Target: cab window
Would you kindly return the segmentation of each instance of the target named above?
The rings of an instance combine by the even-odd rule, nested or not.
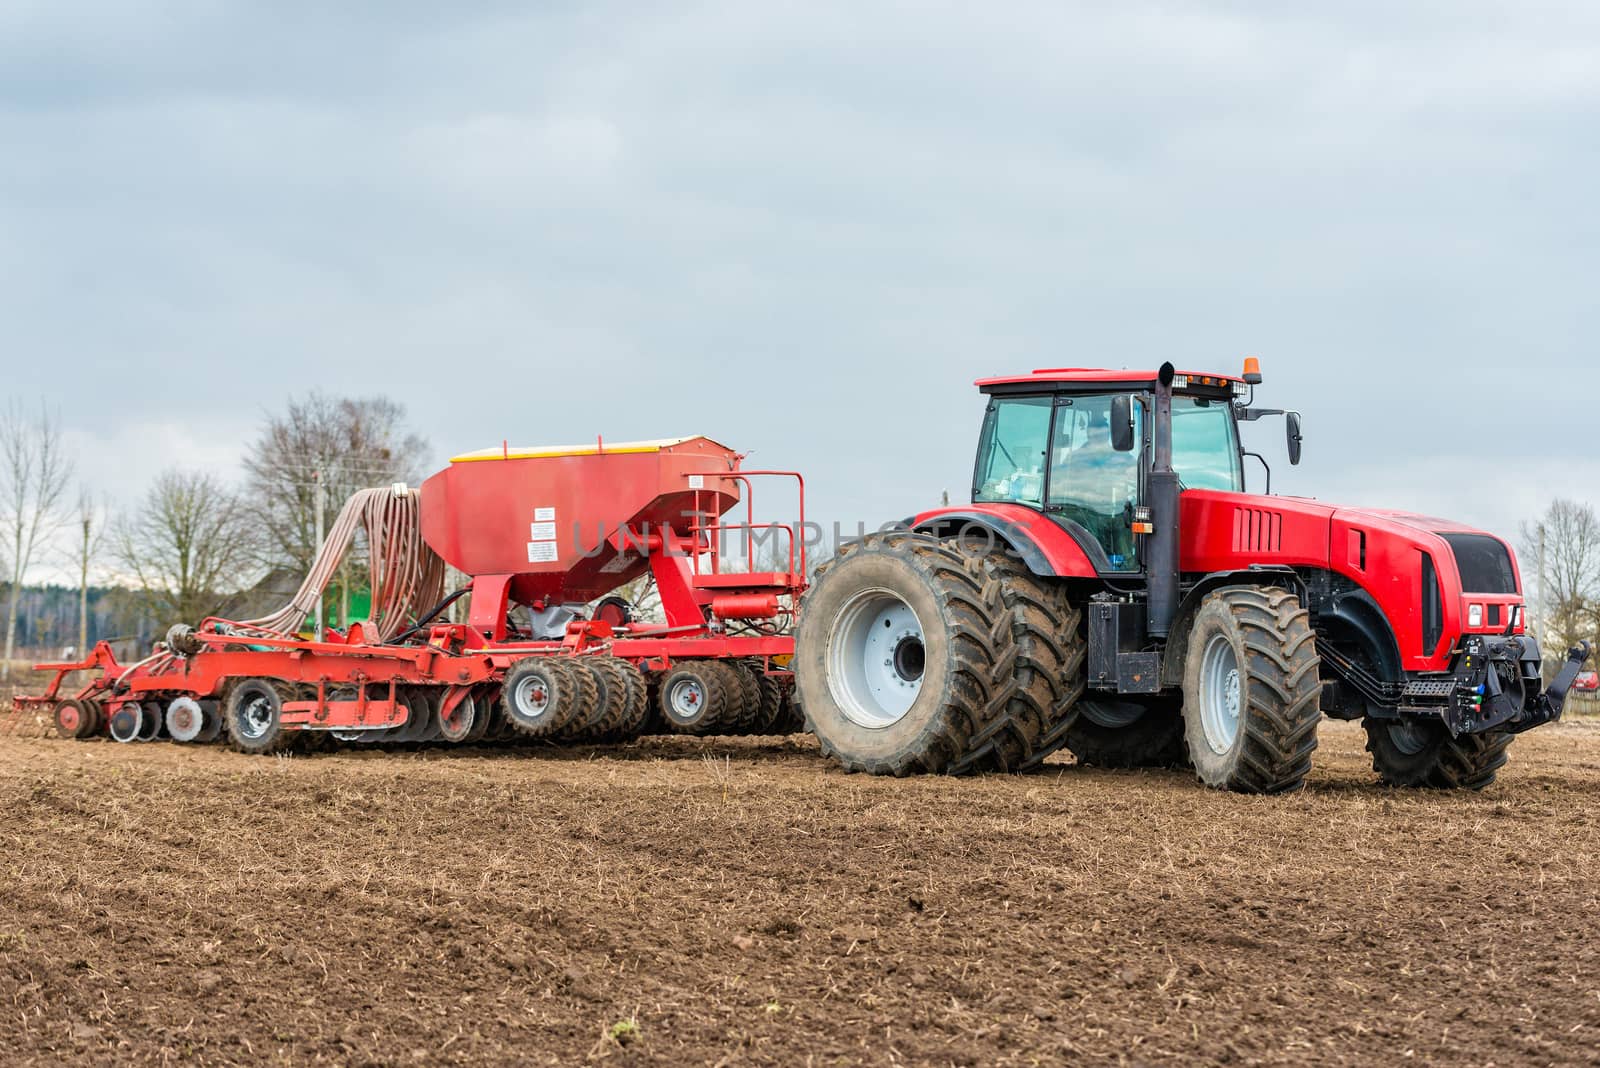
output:
[[[1236,435],[1237,431],[1228,402],[1180,395],[1173,398],[1172,413],[1173,468],[1178,474],[1184,488],[1241,492],[1243,488],[1241,460]]]
[[[1020,398],[996,398],[988,407],[981,439],[973,499],[979,501],[1042,505],[1044,489],[1044,472],[1052,406],[1051,397],[1024,397]]]

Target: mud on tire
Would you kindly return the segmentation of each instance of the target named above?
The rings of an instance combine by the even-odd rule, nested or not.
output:
[[[1005,771],[1021,771],[1037,767],[1064,744],[1086,686],[1086,645],[1081,635],[1082,615],[1069,599],[1064,585],[1036,577],[1014,556],[996,552],[988,561],[999,577],[1015,653],[1011,668],[1015,683],[1010,698],[975,740],[977,748],[968,759],[977,767]]]
[[[524,737],[549,739],[564,731],[571,722],[589,713],[596,701],[596,686],[590,673],[577,665],[554,657],[538,656],[520,660],[507,671],[502,688],[501,706],[509,723]]]
[[[975,771],[996,745],[984,732],[1002,716],[1015,691],[1016,647],[999,571],[990,560],[928,535],[899,532],[873,535],[850,546],[819,575],[801,607],[794,662],[798,700],[822,748],[849,771],[895,774]]]
[[[1515,735],[1496,731],[1452,737],[1442,723],[1429,721],[1402,721],[1369,717],[1363,721],[1368,738],[1366,749],[1372,754],[1374,769],[1385,784],[1400,787],[1480,790],[1493,783],[1499,770],[1508,760],[1507,750]]]
[[[700,736],[734,733],[744,716],[743,704],[748,683],[743,674],[732,665],[712,660],[680,662],[662,678],[659,690],[659,709],[662,718],[670,731]]]
[[[240,752],[255,755],[279,752],[290,748],[297,732],[286,730],[281,723],[282,704],[292,698],[292,688],[268,679],[253,678],[240,680],[230,686],[222,704],[223,725],[230,747]]]
[[[1245,793],[1274,794],[1299,790],[1310,770],[1320,718],[1320,663],[1308,614],[1294,593],[1275,587],[1243,586],[1221,589],[1206,596],[1194,620],[1187,648],[1184,682],[1184,712],[1187,746],[1198,776],[1209,785]]]

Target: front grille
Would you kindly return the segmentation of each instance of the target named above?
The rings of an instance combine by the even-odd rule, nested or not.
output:
[[[1472,594],[1506,595],[1518,593],[1509,551],[1504,544],[1497,539],[1488,535],[1447,533],[1439,535],[1451,546],[1463,584],[1463,593]]]

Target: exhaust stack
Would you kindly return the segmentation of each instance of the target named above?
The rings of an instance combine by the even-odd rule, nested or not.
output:
[[[1160,367],[1155,395],[1152,466],[1148,486],[1153,532],[1147,536],[1145,546],[1148,604],[1147,631],[1152,638],[1165,638],[1169,633],[1178,602],[1179,558],[1179,479],[1172,467],[1172,384],[1176,372],[1169,361]]]

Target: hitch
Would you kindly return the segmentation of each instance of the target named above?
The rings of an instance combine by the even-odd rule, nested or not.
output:
[[[1549,687],[1532,702],[1534,706],[1521,718],[1505,725],[1506,730],[1516,733],[1559,720],[1563,712],[1566,698],[1579,673],[1591,655],[1591,645],[1586,641],[1582,641],[1570,649],[1565,662]]]

